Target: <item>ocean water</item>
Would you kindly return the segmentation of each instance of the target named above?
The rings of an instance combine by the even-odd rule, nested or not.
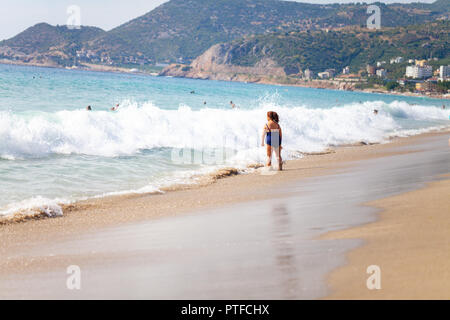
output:
[[[249,164],[265,162],[265,150],[260,145],[261,133],[266,120],[266,112],[272,110],[279,113],[283,132],[283,155],[285,159],[301,157],[302,153],[320,151],[332,146],[361,142],[372,143],[385,143],[390,137],[412,135],[431,130],[450,127],[448,101],[435,99],[304,88],[144,76],[16,66],[0,65],[0,215],[7,215],[22,210],[39,210],[50,214],[61,214],[59,204],[95,197],[115,194],[159,192],[162,187],[183,183],[194,183],[200,175],[212,172],[222,167],[235,167],[246,171]],[[109,109],[117,104],[121,106],[116,113]],[[238,106],[234,111],[230,107],[230,100]],[[92,105],[93,111],[86,111],[86,105]],[[373,114],[374,109],[380,110],[378,115]],[[441,109],[444,103],[448,109]]]

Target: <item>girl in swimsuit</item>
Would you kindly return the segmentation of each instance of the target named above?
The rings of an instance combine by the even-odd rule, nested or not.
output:
[[[279,124],[279,118],[276,112],[271,111],[267,113],[267,117],[268,123],[264,126],[262,140],[262,146],[264,146],[264,142],[266,144],[268,161],[267,161],[266,166],[271,166],[272,162],[272,153],[274,150],[278,161],[279,170],[282,170],[281,146],[282,140],[282,132],[281,128]]]

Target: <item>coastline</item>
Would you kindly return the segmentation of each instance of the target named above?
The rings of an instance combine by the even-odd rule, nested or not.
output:
[[[347,253],[348,264],[332,272],[328,279],[333,292],[324,299],[344,299],[348,300],[373,299],[429,299],[448,300],[450,296],[450,236],[448,232],[450,225],[450,218],[446,209],[450,208],[449,192],[450,188],[450,174],[441,177],[440,181],[428,183],[424,188],[364,204],[379,209],[377,221],[372,223],[342,231],[334,232],[320,238],[329,240],[346,239],[364,239],[365,245]],[[378,265],[381,272],[381,288],[377,290],[368,290],[365,283],[370,274],[365,272],[369,265]]]
[[[285,301],[293,306],[292,315],[304,311],[294,305],[303,301],[450,300],[450,48],[450,0],[354,1],[257,0],[210,2],[203,0],[161,0],[157,2],[92,4],[76,3],[29,4],[19,11],[13,3],[5,5],[0,55],[0,301],[128,300],[157,301],[157,307],[170,318],[233,315],[277,317],[276,301]]]
[[[281,85],[299,87],[311,88],[344,91],[358,92],[374,94],[394,95],[398,96],[411,97],[415,97],[435,99],[450,99],[450,94],[424,94],[412,92],[406,92],[390,91],[386,89],[380,88],[356,89],[358,88],[351,87],[351,89],[346,89],[345,86],[349,84],[345,81],[325,80],[312,80],[317,82],[314,85],[314,82],[293,83],[295,84],[282,82],[262,80],[264,81],[252,82],[258,84]],[[235,80],[241,82],[243,81]],[[344,85],[343,87],[342,89],[342,84]]]
[[[196,77],[190,76],[163,74],[163,72],[159,73],[154,73],[145,71],[133,72],[129,68],[110,66],[91,64],[86,64],[82,67],[73,69],[56,65],[44,64],[34,64],[15,62],[7,60],[0,60],[0,64],[48,68],[83,71],[127,74],[134,75],[161,76],[165,77],[167,76],[181,78],[203,80],[228,81],[235,82],[258,84],[269,85],[286,86],[321,89],[357,92],[376,94],[394,95],[398,96],[424,98],[445,100],[450,98],[450,94],[433,94],[429,95],[409,92],[402,92],[390,91],[378,88],[368,89],[357,89],[352,86],[353,82],[338,81],[332,80],[314,80],[309,82],[303,80],[299,81],[283,81],[275,77],[253,77],[249,75],[235,76],[218,76],[204,75]]]
[[[81,202],[68,208],[63,217],[9,224],[0,226],[1,253],[4,258],[0,263],[0,269],[7,279],[16,279],[11,282],[14,286],[19,282],[27,286],[28,277],[58,269],[74,260],[89,265],[93,260],[98,269],[107,268],[108,260],[103,260],[102,255],[94,253],[99,249],[88,245],[83,248],[91,253],[89,257],[74,255],[64,243],[70,243],[75,239],[89,238],[112,228],[120,227],[132,229],[139,225],[164,223],[169,225],[183,217],[197,217],[199,212],[204,212],[208,216],[208,211],[236,204],[263,202],[268,199],[279,199],[282,203],[286,197],[295,196],[296,191],[288,186],[307,179],[339,175],[343,171],[352,171],[355,162],[376,161],[394,156],[415,157],[415,152],[408,147],[420,145],[432,138],[448,139],[448,131],[430,133],[404,138],[398,138],[387,144],[340,147],[333,153],[309,156],[299,160],[288,161],[285,171],[275,176],[264,175],[259,172],[233,176],[189,188],[158,195],[140,195],[118,196]],[[132,258],[118,254],[114,256],[114,261],[128,261]],[[53,246],[60,244],[61,253],[56,252]],[[339,240],[329,240],[339,246]],[[138,250],[134,259],[141,257]]]
[[[169,185],[154,192],[142,193],[128,192],[124,194],[115,194],[103,196],[96,196],[68,203],[58,203],[62,212],[60,214],[50,207],[46,210],[38,208],[25,209],[0,217],[0,227],[32,221],[47,220],[65,217],[66,213],[70,214],[90,208],[99,208],[105,203],[117,204],[122,201],[131,201],[145,197],[156,197],[172,195],[174,193],[195,190],[223,183],[223,180],[244,179],[248,177],[265,176],[263,165],[254,164],[247,167],[247,171],[242,171],[236,168],[228,167],[222,168],[207,174],[193,176],[191,183]],[[317,161],[326,163],[330,168],[321,172],[313,170],[303,175],[287,175],[285,169],[281,180],[277,181],[271,181],[267,179],[256,179],[257,183],[264,182],[264,187],[288,182],[294,180],[314,176],[324,175],[342,164],[351,161],[368,159],[380,156],[377,149],[384,150],[385,145],[389,149],[406,144],[419,138],[436,135],[446,134],[450,129],[432,130],[428,132],[416,135],[404,137],[392,137],[389,142],[372,144],[359,143],[331,147],[321,152],[311,153],[303,153],[301,159],[286,160],[287,169],[295,170],[305,164],[310,165]],[[241,201],[229,201],[218,204],[223,205]],[[193,209],[197,208],[196,203],[190,203]],[[174,207],[181,210],[181,204]],[[362,150],[362,156],[358,154]],[[218,202],[212,205],[217,206]],[[245,188],[249,187],[246,183]]]
[[[167,76],[191,79],[210,80],[227,81],[260,84],[286,86],[301,87],[345,91],[386,94],[402,96],[423,97],[434,99],[450,99],[450,94],[442,94],[432,93],[426,94],[407,92],[390,91],[382,87],[378,88],[358,89],[354,84],[363,83],[367,81],[358,81],[335,78],[331,79],[312,79],[308,80],[290,77],[286,75],[262,73],[261,70],[254,70],[255,73],[240,73],[244,70],[234,70],[232,66],[228,69],[228,65],[223,65],[212,71],[204,70],[201,66],[193,65],[189,65],[172,64],[164,69],[159,76]]]
[[[17,62],[6,60],[0,60],[0,64],[7,65],[27,67],[34,67],[55,69],[68,70],[95,72],[112,73],[126,74],[133,75],[138,75],[157,76],[158,74],[150,72],[143,71],[133,72],[131,68],[101,65],[91,64],[86,64],[82,66],[76,68],[70,67],[65,67],[57,65],[51,64],[41,64]]]

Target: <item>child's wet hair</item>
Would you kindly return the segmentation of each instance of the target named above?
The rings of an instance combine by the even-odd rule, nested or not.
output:
[[[273,111],[269,111],[267,114],[268,118],[272,120],[277,123],[279,123],[279,117],[277,113]]]

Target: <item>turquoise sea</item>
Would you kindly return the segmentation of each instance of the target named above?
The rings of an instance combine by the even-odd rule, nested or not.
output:
[[[51,214],[61,214],[58,204],[67,203],[77,200],[114,194],[157,192],[162,187],[178,183],[194,183],[199,174],[209,173],[221,167],[235,167],[245,171],[249,164],[265,162],[265,150],[260,145],[261,132],[266,120],[266,112],[272,110],[279,113],[283,132],[284,159],[301,157],[303,152],[319,151],[332,146],[359,142],[386,143],[390,137],[412,135],[435,129],[450,127],[450,107],[447,100],[279,86],[169,78],[130,74],[119,74],[18,66],[0,65],[0,214],[5,215],[22,210],[41,210]],[[231,110],[230,100],[237,105],[239,109]],[[109,110],[118,103],[118,111]],[[85,111],[88,105],[92,106],[93,111]],[[373,114],[374,109],[380,110],[378,115]],[[441,109],[445,103],[448,109]]]

